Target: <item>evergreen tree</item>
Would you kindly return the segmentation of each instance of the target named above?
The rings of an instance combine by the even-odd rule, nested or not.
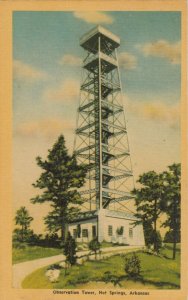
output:
[[[33,186],[42,190],[43,190],[43,193],[31,199],[32,203],[43,203],[47,202],[51,204],[52,210],[45,218],[45,223],[50,231],[55,232],[61,230],[61,236],[63,241],[65,240],[66,230],[66,226],[69,221],[77,214],[79,210],[78,205],[82,204],[82,200],[77,190],[79,188],[84,184],[85,177],[87,170],[86,165],[78,165],[74,153],[71,157],[68,153],[63,135],[62,134],[54,145],[51,150],[48,151],[48,155],[46,160],[42,160],[40,156],[36,158],[37,164],[43,171],[39,178]]]
[[[30,225],[30,224],[33,219],[29,214],[28,210],[23,206],[24,207],[19,207],[21,208],[16,211],[15,222],[17,226],[18,224],[21,228],[18,229],[17,227],[14,232],[15,234],[21,242],[25,241],[30,231],[29,229]]]
[[[65,241],[64,250],[64,255],[66,256],[66,260],[71,266],[75,264],[76,262],[76,243],[74,239],[71,235],[69,231]]]

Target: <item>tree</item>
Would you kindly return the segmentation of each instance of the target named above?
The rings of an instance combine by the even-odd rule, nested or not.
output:
[[[153,243],[155,246],[155,251],[158,252],[159,252],[162,247],[162,239],[161,235],[159,231],[153,231],[153,234],[152,239]]]
[[[14,231],[20,241],[23,242],[26,238],[28,236],[29,232],[30,223],[31,223],[33,219],[29,214],[28,209],[27,211],[26,207],[22,206],[21,208],[16,211],[15,221],[16,225],[18,225],[22,228],[18,229],[18,228]]]
[[[179,164],[175,164],[175,163],[167,168],[169,169],[169,170],[163,173],[164,189],[165,198],[164,199],[163,211],[167,214],[167,219],[163,224],[164,227],[169,227],[171,232],[172,232],[173,248],[173,259],[175,259],[176,255],[176,245],[178,238],[179,235],[180,237],[180,228],[181,222],[180,217],[181,211],[180,207],[181,197],[180,195],[181,191],[181,165]]]
[[[149,219],[149,221],[144,219],[142,220],[143,222],[144,237],[146,246],[149,247],[152,245],[154,240],[153,239],[153,234],[154,232],[151,221]]]
[[[135,197],[135,201],[137,208],[137,213],[135,214],[138,218],[142,220],[144,224],[146,230],[146,226],[152,226],[154,233],[151,232],[152,236],[152,237],[157,237],[157,221],[159,217],[162,212],[163,201],[162,200],[164,195],[163,190],[163,183],[161,174],[158,174],[154,171],[150,171],[141,175],[140,176],[138,181],[141,185],[141,187],[137,189],[134,189],[132,193],[137,197]],[[157,240],[154,239],[153,243],[154,245],[154,250],[158,252],[157,245]]]
[[[65,241],[64,250],[64,255],[66,256],[66,260],[71,266],[75,264],[76,262],[76,244],[75,240],[71,235],[69,231]]]
[[[50,232],[57,232],[61,229],[61,236],[63,241],[65,241],[66,232],[66,228],[68,223],[75,215],[79,210],[78,205],[82,204],[82,200],[77,190],[79,188],[84,184],[87,169],[85,165],[78,165],[76,159],[75,155],[69,155],[67,149],[65,145],[65,140],[62,134],[54,145],[51,150],[48,151],[47,159],[42,161],[41,157],[36,157],[37,164],[43,171],[39,178],[33,186],[42,190],[43,190],[43,193],[31,199],[31,203],[42,203],[47,202],[51,204],[52,210],[45,218],[45,223]]]

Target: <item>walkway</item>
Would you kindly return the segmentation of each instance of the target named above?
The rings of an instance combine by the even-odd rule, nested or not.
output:
[[[65,256],[62,254],[54,256],[33,260],[13,265],[13,288],[21,288],[22,281],[23,281],[26,276],[38,269],[58,262],[63,261],[65,260]],[[142,247],[134,246],[118,246],[116,247],[112,247],[102,248],[102,253],[119,253],[127,251],[131,251],[133,249],[143,248]],[[90,252],[88,251],[81,251],[77,252],[78,257],[79,256],[86,255]]]

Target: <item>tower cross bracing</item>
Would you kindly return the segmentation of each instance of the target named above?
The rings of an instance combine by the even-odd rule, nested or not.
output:
[[[80,101],[78,109],[77,125],[74,149],[79,163],[83,163],[88,165],[88,172],[86,178],[86,182],[80,193],[84,199],[83,210],[88,211],[95,211],[103,209],[118,211],[127,209],[126,203],[130,202],[133,198],[130,192],[134,186],[131,162],[125,117],[122,98],[122,92],[120,76],[117,53],[117,49],[120,45],[120,38],[99,25],[80,38],[80,46],[84,49],[86,54],[82,66],[82,78],[80,90]]]

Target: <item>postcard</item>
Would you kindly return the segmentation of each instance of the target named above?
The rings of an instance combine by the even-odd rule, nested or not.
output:
[[[63,299],[170,299],[187,299],[187,185],[187,133],[186,64],[186,1],[99,1],[1,1],[1,45],[0,64],[1,90],[1,150],[0,155],[1,171],[0,184],[1,202],[0,291],[1,299],[31,299],[35,297],[40,300]]]

